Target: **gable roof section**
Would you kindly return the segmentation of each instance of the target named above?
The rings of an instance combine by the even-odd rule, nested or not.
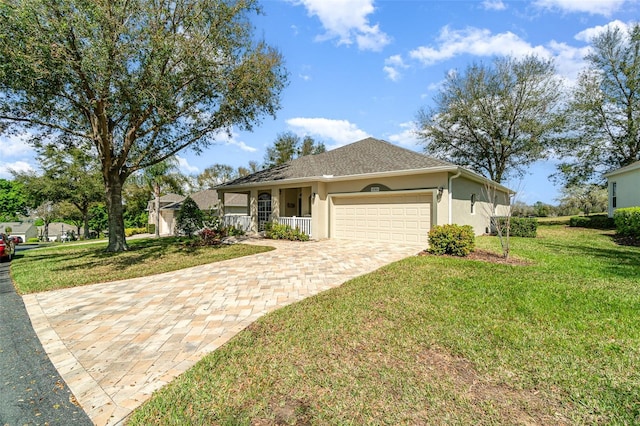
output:
[[[191,199],[196,202],[200,210],[206,210],[217,209],[219,200],[217,191],[212,189],[207,189],[194,193],[190,195]],[[228,207],[246,207],[248,202],[248,198],[246,194],[227,193],[225,196],[225,205]],[[175,202],[161,206],[160,210],[179,210],[185,198],[187,197],[178,196],[182,198]]]
[[[300,157],[278,166],[251,174],[217,186],[217,188],[248,185],[259,183],[272,182],[294,179],[319,178],[328,176],[339,177],[400,171],[407,170],[436,169],[449,169],[453,170],[458,167],[451,163],[430,157],[392,144],[388,142],[372,138],[368,138],[330,151],[318,154]]]
[[[636,162],[608,173],[604,174],[604,177],[608,178],[609,177],[628,172],[640,169],[640,161],[636,161]]]
[[[5,228],[10,226],[12,230],[10,234],[21,233],[26,233],[30,228],[35,225],[31,222],[2,222],[0,225],[0,232],[5,234]]]

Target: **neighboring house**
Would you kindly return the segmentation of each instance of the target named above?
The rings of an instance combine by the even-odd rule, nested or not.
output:
[[[7,233],[11,236],[18,236],[22,238],[25,243],[31,238],[38,238],[38,231],[36,226],[31,222],[2,222],[0,225],[0,232],[5,233],[5,229],[8,227],[11,228],[11,232]]]
[[[159,211],[160,219],[160,235],[173,235],[175,232],[177,212],[181,209],[182,203],[186,197],[176,194],[168,194],[160,198],[160,207]],[[212,211],[216,214],[220,214],[219,209],[220,205],[217,192],[216,190],[204,190],[189,195],[196,203],[201,210],[206,211]],[[247,215],[248,211],[247,196],[243,194],[225,194],[225,214],[230,215]],[[154,200],[151,200],[148,205],[149,213],[149,224],[155,224]]]
[[[48,240],[52,242],[55,241],[61,241],[66,240],[67,236],[72,232],[74,233],[77,238],[78,234],[78,226],[62,222],[53,222],[48,225]],[[38,226],[38,235],[42,238],[44,238],[44,226]]]
[[[608,216],[612,218],[614,213],[617,208],[640,206],[640,160],[625,167],[613,171],[604,175],[608,182],[608,193],[609,197],[608,208]]]
[[[160,217],[159,224],[159,231],[160,235],[167,235],[172,234],[175,227],[175,219],[176,209],[172,207],[177,203],[182,201],[185,197],[181,195],[171,193],[160,197],[159,204],[159,213]],[[152,225],[156,224],[155,200],[152,199],[148,204],[148,208],[149,214],[148,223]]]
[[[466,169],[374,138],[369,138],[320,154],[301,157],[281,165],[216,186],[219,197],[228,192],[247,194],[250,201],[250,230],[255,232],[263,229],[264,223],[273,221],[297,226],[315,239],[328,238],[426,244],[429,230],[435,225],[451,223],[472,225],[477,235],[487,232],[490,226],[490,216],[507,214],[511,191],[507,188]],[[492,203],[488,201],[486,185],[492,187],[496,195]]]

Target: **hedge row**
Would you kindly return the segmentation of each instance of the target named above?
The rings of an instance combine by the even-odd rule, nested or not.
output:
[[[537,238],[537,233],[538,223],[537,218],[511,217],[510,220],[510,224],[509,235],[514,237]],[[506,230],[507,217],[497,217],[497,224],[502,230],[503,236],[506,233],[505,228]],[[497,233],[497,229],[493,229],[492,232]]]
[[[590,216],[577,216],[569,218],[569,227],[578,227],[598,229],[614,229],[616,226],[614,220],[605,215],[594,215]]]
[[[621,235],[630,236],[640,238],[640,207],[630,207],[628,208],[619,208],[614,213],[614,220],[617,233]]]

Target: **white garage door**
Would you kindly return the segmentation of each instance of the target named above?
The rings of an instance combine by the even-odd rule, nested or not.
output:
[[[332,197],[333,203],[331,218],[331,238],[343,239],[408,243],[427,243],[427,235],[430,229],[431,221],[431,206],[432,196],[424,194],[408,195],[397,195],[382,194],[373,196],[345,197]]]

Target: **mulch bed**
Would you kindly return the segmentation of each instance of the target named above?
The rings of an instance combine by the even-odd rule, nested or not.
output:
[[[519,266],[531,265],[532,262],[525,260],[512,257],[506,259],[500,254],[482,249],[477,249],[464,258],[468,259],[481,261],[499,264],[503,264]],[[425,255],[432,256],[432,254],[426,251],[422,251],[417,255],[423,256]],[[449,257],[457,257],[459,256],[443,255]]]
[[[629,246],[633,246],[640,247],[640,239],[636,237],[632,236],[613,235],[613,239],[616,244],[620,245]]]

